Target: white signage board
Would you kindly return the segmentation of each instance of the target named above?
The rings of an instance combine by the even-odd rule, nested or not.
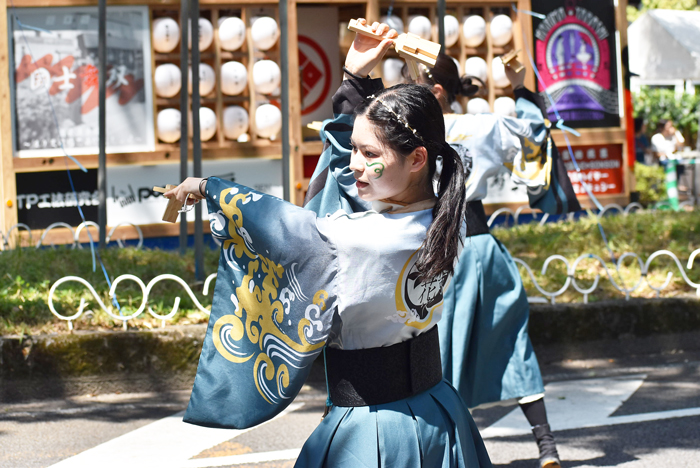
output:
[[[162,217],[167,205],[167,200],[160,194],[151,191],[154,186],[165,187],[166,183],[176,185],[180,180],[180,167],[179,163],[151,166],[127,166],[107,167],[107,226],[115,226],[121,223],[130,223],[138,225],[163,223]],[[258,159],[237,159],[233,160],[202,161],[202,173],[206,176],[215,176],[242,184],[262,192],[282,198],[283,194],[282,181],[282,160]],[[208,213],[204,202],[201,219],[208,220]],[[194,210],[187,213],[187,221],[194,221]],[[192,164],[190,162],[188,172],[192,174]]]

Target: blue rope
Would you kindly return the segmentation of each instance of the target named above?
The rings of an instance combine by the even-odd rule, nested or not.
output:
[[[388,7],[387,16],[387,20],[392,16],[394,5],[394,0],[391,0],[390,6]]]
[[[512,4],[512,8],[515,12],[516,13],[520,12],[536,17],[540,19],[546,19],[546,15],[527,10],[520,10],[514,5],[516,4]]]
[[[326,407],[331,407],[332,405],[332,399],[331,401],[329,386],[327,372],[326,350],[326,349],[325,345],[323,350],[324,366],[324,371],[326,384],[327,394]]]

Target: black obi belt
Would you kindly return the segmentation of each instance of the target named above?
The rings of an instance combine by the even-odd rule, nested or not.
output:
[[[436,325],[428,331],[406,341],[385,347],[351,350],[343,350],[326,347],[328,387],[333,406],[348,407],[379,405],[407,398],[427,390],[441,382],[442,374],[438,330]]]

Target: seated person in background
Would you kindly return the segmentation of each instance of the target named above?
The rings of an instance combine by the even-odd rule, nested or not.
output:
[[[675,127],[673,121],[662,119],[658,121],[656,134],[652,136],[651,143],[652,148],[661,165],[665,166],[669,159],[678,159],[676,152],[682,149],[683,144],[685,141],[682,135]],[[687,191],[686,187],[680,183],[680,179],[684,172],[684,166],[677,166],[678,188],[681,191]]]
[[[650,151],[651,144],[645,133],[647,129],[645,120],[641,117],[634,118],[635,144],[635,158],[637,163],[644,164],[648,164],[652,162],[650,156],[647,163],[647,155],[651,156]]]

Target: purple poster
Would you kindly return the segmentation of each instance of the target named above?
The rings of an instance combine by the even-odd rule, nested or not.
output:
[[[615,127],[620,125],[618,77],[615,35],[615,8],[612,0],[532,0],[533,11],[547,15],[545,19],[533,18],[535,60],[545,88],[539,91],[549,95],[554,102],[546,100],[550,120],[557,121],[557,114],[571,127]]]

